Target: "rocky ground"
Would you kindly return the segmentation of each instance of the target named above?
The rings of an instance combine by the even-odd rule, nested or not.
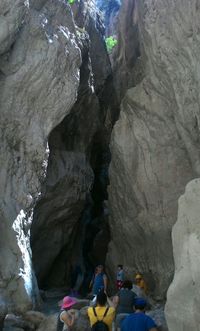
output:
[[[58,289],[60,290],[42,291],[41,294],[43,298],[40,311],[29,311],[22,315],[8,314],[6,315],[3,326],[3,331],[46,331],[44,330],[52,331],[56,331],[57,320],[60,308],[59,307],[59,302],[63,297],[66,293],[66,289]],[[90,300],[81,298],[83,299],[77,299],[77,303],[73,307],[74,312],[75,310],[76,321],[74,325],[71,330],[74,331],[90,331],[89,321],[87,315],[87,308],[90,304]],[[158,327],[158,331],[167,331],[166,321],[165,321],[163,305],[158,304],[151,307],[153,308],[146,313],[154,319]]]

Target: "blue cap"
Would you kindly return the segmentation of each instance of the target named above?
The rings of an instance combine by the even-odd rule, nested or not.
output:
[[[145,307],[147,305],[147,301],[143,298],[136,298],[134,301],[134,305],[141,307]]]

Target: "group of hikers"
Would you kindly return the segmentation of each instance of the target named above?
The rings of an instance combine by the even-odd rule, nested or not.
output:
[[[117,293],[111,298],[108,297],[107,292],[107,277],[104,271],[103,265],[98,265],[95,270],[95,272],[90,284],[92,291],[92,297],[91,304],[87,311],[87,313],[92,331],[139,331],[157,331],[156,325],[152,318],[145,314],[145,311],[148,304],[146,297],[147,291],[147,287],[142,275],[138,273],[135,277],[135,285],[129,280],[125,280],[123,265],[118,265],[118,268],[116,276],[116,281]],[[77,299],[67,295],[62,301],[61,306],[61,312],[59,315],[59,325],[63,326],[64,322],[65,328],[69,329],[73,326],[75,319],[75,315],[72,308],[77,301]]]

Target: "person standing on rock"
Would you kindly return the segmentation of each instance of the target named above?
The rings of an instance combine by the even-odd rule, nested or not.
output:
[[[100,291],[104,290],[106,293],[107,287],[107,277],[105,273],[104,274],[104,269],[103,265],[98,265],[95,270],[95,274],[91,282],[92,288],[92,293],[95,297]]]
[[[147,287],[146,283],[143,278],[141,274],[138,273],[135,277],[136,284],[139,288],[143,290],[146,295],[147,293]]]
[[[69,328],[73,326],[75,319],[75,312],[71,311],[70,312],[71,307],[78,301],[74,298],[69,296],[67,296],[63,298],[61,306],[61,311],[59,314],[57,324],[57,331],[62,331],[63,329],[64,324],[65,325],[65,329],[69,330]]]
[[[118,265],[117,276],[116,285],[118,290],[120,290],[124,281],[124,274],[123,265]]]
[[[157,327],[155,323],[151,317],[147,315],[145,315],[145,309],[147,305],[147,303],[145,299],[141,298],[136,298],[135,300],[134,307],[135,311],[124,319],[121,324],[121,331],[157,331]]]

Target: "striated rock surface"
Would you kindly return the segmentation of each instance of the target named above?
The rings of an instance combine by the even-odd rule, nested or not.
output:
[[[96,189],[98,179],[104,165],[108,168],[108,161],[101,160],[102,154],[107,152],[109,139],[114,116],[113,105],[105,99],[112,99],[113,89],[111,75],[111,68],[102,32],[102,26],[94,7],[90,7],[88,2],[79,1],[72,7],[77,25],[77,32],[80,38],[80,45],[82,56],[82,64],[80,70],[80,83],[77,101],[69,115],[65,117],[62,123],[54,129],[49,138],[50,153],[46,179],[40,200],[35,208],[31,232],[31,243],[33,254],[33,261],[40,288],[64,286],[72,286],[77,268],[80,270],[82,281],[86,268],[84,259],[88,259],[88,255],[93,253],[88,249],[97,234],[105,224],[106,220],[102,216],[102,202],[105,194],[98,191],[97,204],[92,192]],[[92,232],[90,226],[93,220],[100,225]],[[99,204],[99,214],[93,211],[95,205]],[[104,250],[107,250],[107,239],[104,244]],[[88,231],[93,233],[88,240],[88,236]]]
[[[200,304],[200,259],[199,255],[200,245],[200,224],[199,220],[200,210],[200,179],[196,179],[187,184],[185,192],[179,199],[178,218],[173,228],[172,233],[173,248],[175,267],[175,272],[173,281],[169,288],[167,295],[167,302],[165,310],[168,326],[170,331],[175,331],[191,329],[192,330],[200,330],[200,318],[199,314]]]
[[[112,271],[117,263],[123,263],[127,268],[129,276],[133,277],[133,273],[138,270],[144,273],[151,290],[157,295],[163,297],[170,283],[173,273],[173,261],[171,237],[171,229],[176,220],[178,199],[188,181],[200,174],[199,125],[200,121],[199,102],[199,58],[198,54],[200,50],[199,35],[199,21],[200,9],[195,0],[184,2],[171,0],[167,2],[159,1],[144,1],[137,1],[139,17],[139,27],[142,55],[140,60],[144,71],[144,78],[136,87],[128,90],[121,105],[121,112],[112,134],[111,144],[112,160],[110,168],[110,182],[109,197],[111,213],[110,222],[112,240],[110,244],[107,259],[107,265]]]
[[[29,232],[32,215],[32,209],[35,199],[40,193],[40,189],[46,170],[46,163],[49,152],[47,142],[48,135],[51,131],[69,112],[76,100],[79,81],[80,53],[77,43],[74,24],[69,6],[61,1],[9,1],[1,1],[0,8],[0,126],[0,180],[1,184],[0,193],[0,248],[1,252],[0,259],[0,294],[2,302],[1,308],[5,305],[8,310],[22,311],[32,307],[38,302],[37,286],[31,264],[29,238]]]
[[[138,7],[137,0],[128,0],[126,1],[122,1],[118,11],[111,13],[108,24],[107,30],[106,32],[108,36],[112,35],[116,38],[117,42],[117,46],[110,53],[110,57],[112,65],[114,80],[116,90],[120,102],[128,88],[136,85],[142,79],[143,73],[143,68],[140,61],[140,55],[141,55],[139,34],[138,27]],[[116,3],[119,3],[118,0],[116,0]]]

